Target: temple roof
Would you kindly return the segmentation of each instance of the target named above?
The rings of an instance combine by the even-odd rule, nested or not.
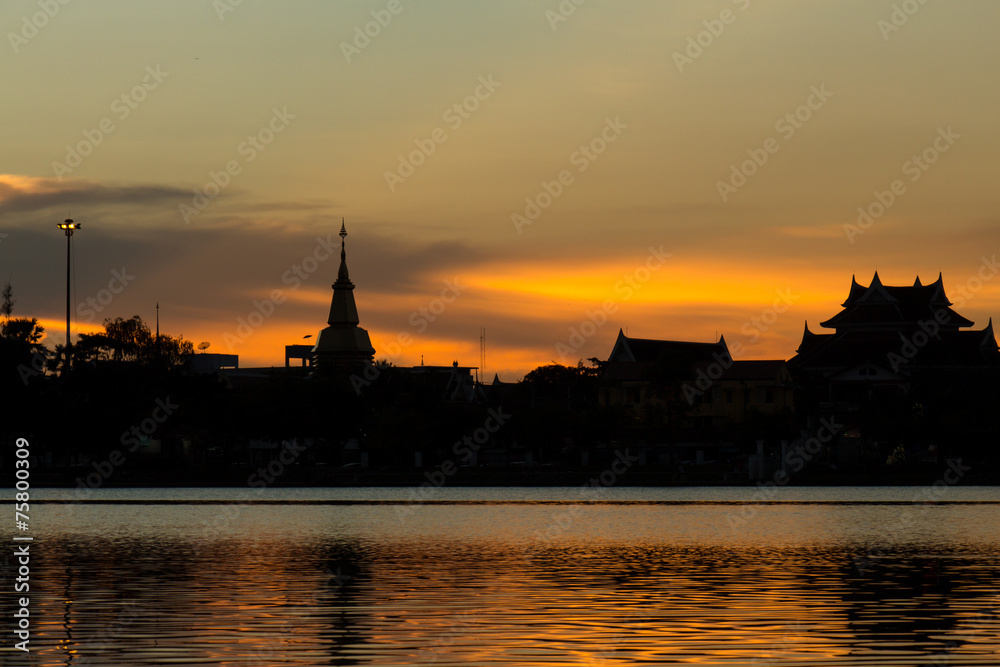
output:
[[[602,373],[602,380],[608,382],[632,381],[637,382],[648,380],[650,372],[660,363],[679,363],[674,372],[680,371],[682,379],[695,379],[701,371],[716,379],[732,381],[763,381],[780,384],[789,381],[789,377],[785,360],[757,360],[733,361],[723,336],[717,343],[709,343],[629,338],[620,330],[615,344]],[[719,366],[721,361],[721,375],[716,375],[710,367]]]
[[[621,329],[618,336],[602,373],[602,378],[607,381],[641,380],[645,378],[647,372],[659,363],[668,362],[678,363],[693,373],[699,368],[704,368],[721,360],[732,360],[724,336],[716,343],[709,343],[632,338],[627,337]]]
[[[840,330],[901,330],[916,327],[922,321],[929,322],[936,319],[942,328],[954,330],[972,326],[973,322],[963,317],[950,308],[952,304],[945,294],[941,273],[935,282],[929,285],[922,285],[918,277],[912,286],[889,286],[883,285],[876,271],[868,288],[860,285],[853,276],[849,295],[842,305],[843,310],[832,318],[820,323],[822,327]]]
[[[932,284],[923,285],[918,277],[911,286],[889,286],[883,285],[876,271],[868,287],[859,285],[853,276],[849,294],[839,314],[820,324],[827,328],[836,329],[836,333],[813,334],[806,323],[799,347],[788,365],[796,368],[831,371],[867,364],[909,372],[915,369],[965,369],[1000,365],[1000,356],[991,320],[983,330],[962,330],[974,324],[953,310],[945,292],[941,273]]]
[[[726,358],[731,358],[725,339],[721,336],[717,343],[709,343],[631,338],[627,337],[620,328],[613,350],[608,359],[608,363],[623,362],[654,363],[666,356],[682,356],[695,363],[702,361],[715,361],[715,354],[722,354]]]
[[[1000,355],[991,322],[983,330],[941,331],[934,337],[921,330],[907,334],[897,331],[849,331],[805,337],[789,364],[800,368],[837,369],[865,363],[886,367],[965,368],[980,367],[990,364],[1000,364]]]

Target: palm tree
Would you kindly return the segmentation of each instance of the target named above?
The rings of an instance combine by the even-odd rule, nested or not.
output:
[[[36,318],[13,318],[7,317],[0,326],[0,337],[16,340],[32,345],[37,345],[44,335],[45,331]]]
[[[45,333],[44,327],[39,324],[37,318],[18,318],[12,317],[15,301],[12,294],[12,285],[8,281],[2,293],[3,300],[0,309],[3,320],[0,324],[0,358],[3,366],[16,369],[24,380],[26,371],[29,376],[36,374],[44,364],[47,351],[40,343]]]

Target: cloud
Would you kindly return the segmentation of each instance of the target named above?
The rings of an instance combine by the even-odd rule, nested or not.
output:
[[[43,214],[59,208],[68,212],[119,207],[151,206],[170,200],[187,196],[187,192],[179,187],[156,185],[107,184],[91,181],[73,179],[61,182],[57,179],[0,174],[0,215],[5,223],[16,223],[27,219],[22,217],[9,220],[4,216],[15,214]]]

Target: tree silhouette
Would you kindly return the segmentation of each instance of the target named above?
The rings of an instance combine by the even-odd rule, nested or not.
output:
[[[45,331],[36,318],[18,318],[12,317],[15,301],[13,297],[12,285],[9,281],[2,292],[3,300],[0,309],[3,320],[0,324],[0,366],[4,375],[16,376],[19,382],[23,382],[25,378],[37,374],[37,370],[45,365],[47,351],[40,343]]]
[[[96,334],[80,334],[78,343],[74,348],[75,360],[91,363],[105,361],[136,364],[140,366],[169,368],[182,364],[189,355],[193,354],[193,344],[182,337],[174,337],[163,334],[158,336],[154,335],[138,315],[128,319],[120,317],[104,320],[104,331]]]
[[[39,343],[45,332],[44,327],[39,324],[36,318],[10,318],[5,320],[0,326],[0,336],[22,342],[34,345]]]
[[[13,311],[14,300],[12,294],[12,284],[8,281],[2,293],[3,298],[3,302],[0,306],[0,315],[3,316],[5,320],[9,319]]]

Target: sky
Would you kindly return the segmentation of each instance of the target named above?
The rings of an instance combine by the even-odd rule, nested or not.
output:
[[[66,244],[57,224],[69,216],[83,226],[73,237],[73,332],[95,331],[106,317],[140,317],[167,333],[210,344],[209,352],[239,354],[241,367],[283,365],[285,344],[309,343],[326,324],[343,220],[357,307],[379,358],[401,365],[480,365],[480,330],[487,330],[485,378],[517,379],[540,364],[608,357],[620,328],[637,338],[740,342],[740,359],[791,358],[807,323],[816,332],[846,298],[853,277],[866,286],[876,270],[885,285],[943,280],[956,309],[982,329],[1000,310],[996,170],[1000,2],[715,0],[696,2],[645,0],[381,0],[352,2],[232,0],[121,1],[11,0],[0,6],[0,74],[5,95],[0,110],[0,279],[14,286],[15,315],[40,318],[52,345],[64,341]]]

